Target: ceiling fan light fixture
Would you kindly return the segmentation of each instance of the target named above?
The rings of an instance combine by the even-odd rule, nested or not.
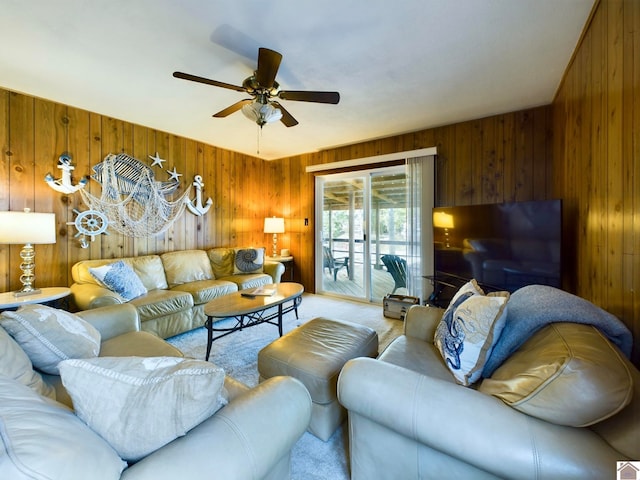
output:
[[[248,118],[259,125],[261,127],[266,124],[278,121],[282,118],[282,111],[269,103],[262,103],[255,101],[242,107],[242,113]]]

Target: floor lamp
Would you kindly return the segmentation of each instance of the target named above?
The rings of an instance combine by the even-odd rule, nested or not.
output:
[[[272,257],[277,257],[277,233],[285,233],[284,222],[284,218],[272,217],[268,217],[264,219],[264,233],[273,233],[273,253]]]
[[[15,292],[14,296],[18,297],[40,293],[34,286],[35,254],[34,244],[52,244],[56,242],[56,226],[54,213],[31,213],[29,208],[25,208],[23,212],[10,211],[0,212],[0,244],[24,244],[20,254],[22,261],[20,266],[22,273],[20,280],[23,286],[21,290]]]

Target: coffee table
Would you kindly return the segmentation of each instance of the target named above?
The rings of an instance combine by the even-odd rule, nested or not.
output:
[[[206,355],[205,360],[209,359],[211,349],[213,341],[245,328],[265,323],[269,323],[278,326],[279,335],[282,336],[282,318],[284,314],[293,311],[298,315],[297,309],[301,302],[304,288],[301,284],[289,282],[266,285],[263,288],[272,288],[276,290],[274,294],[269,296],[263,296],[259,295],[251,297],[245,296],[255,290],[255,288],[243,290],[211,300],[204,306],[204,312],[207,317],[205,324],[208,334]],[[225,318],[235,318],[236,322],[232,327],[218,328],[214,327],[215,320]],[[276,312],[266,312],[272,307],[278,307]],[[223,332],[214,337],[214,332]],[[285,306],[287,301],[291,301],[291,305]]]

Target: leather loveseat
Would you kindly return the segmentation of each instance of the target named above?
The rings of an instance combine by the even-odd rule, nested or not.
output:
[[[278,480],[290,477],[290,453],[293,446],[304,432],[310,420],[311,400],[304,386],[292,377],[276,377],[251,389],[226,375],[224,382],[228,403],[197,426],[138,461],[128,465],[121,460],[109,444],[77,417],[72,410],[73,405],[58,375],[42,375],[34,369],[21,348],[0,325],[0,459],[0,478],[16,480],[39,478],[55,478],[69,480],[106,480],[117,479],[144,480],[207,479],[244,480],[248,478]],[[98,329],[101,335],[100,357],[124,357],[134,355],[142,357],[182,357],[181,352],[157,336],[141,331],[137,311],[133,306],[126,304],[99,308],[76,314]],[[154,405],[138,405],[142,408],[154,409]]]
[[[341,372],[338,385],[339,401],[348,409],[351,479],[358,480],[462,478],[467,479],[593,479],[616,478],[617,461],[640,459],[640,374],[621,351],[592,325],[569,322],[550,323],[534,333],[489,376],[470,386],[463,386],[457,383],[434,342],[434,334],[445,309],[413,305],[406,314],[404,334],[393,341],[377,359],[360,358],[349,361]]]
[[[128,301],[137,308],[143,330],[150,332],[162,338],[167,338],[203,326],[205,321],[204,305],[212,299],[240,290],[280,282],[285,267],[279,262],[265,261],[256,273],[239,273],[235,263],[237,248],[213,248],[208,250],[189,250],[168,252],[158,255],[149,255],[117,259],[84,260],[73,265],[72,270],[73,283],[71,289],[74,301],[78,309],[87,310],[102,306],[128,302],[122,296],[104,286],[91,274],[90,270],[121,260],[130,266],[141,280],[147,293]],[[257,249],[264,253],[264,248]]]

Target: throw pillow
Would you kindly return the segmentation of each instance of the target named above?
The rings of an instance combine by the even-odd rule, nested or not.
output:
[[[29,357],[34,367],[48,374],[59,375],[58,363],[63,360],[75,358],[90,358],[99,355],[101,337],[100,332],[89,323],[78,316],[65,311],[42,305],[24,305],[14,312],[6,311],[0,315],[0,323],[15,340]]]
[[[234,266],[234,274],[253,273],[262,273],[264,264],[264,248],[247,248],[245,249],[235,249]]]
[[[55,390],[49,385],[44,382],[41,375],[33,369],[32,363],[26,353],[20,347],[2,327],[0,327],[0,375],[16,380],[42,395],[55,399]]]
[[[101,284],[107,288],[117,293],[127,301],[131,300],[147,293],[147,290],[141,280],[130,265],[121,260],[110,264],[94,268],[89,268],[90,274]]]
[[[112,446],[122,458],[128,461],[137,461],[188,431],[209,417],[226,403],[226,392],[223,387],[225,373],[222,369],[209,362],[177,357],[101,357],[93,359],[64,361],[60,365],[62,381],[72,400],[77,415]]]
[[[487,296],[473,279],[466,284],[455,294],[437,327],[434,338],[434,343],[440,352],[447,366],[454,376],[457,382],[466,386],[473,384],[480,378],[484,365],[501,333],[506,321],[507,302],[509,298],[509,292],[493,292]]]
[[[126,464],[109,445],[78,418],[67,408],[57,403],[38,395],[32,390],[12,379],[0,375],[0,453],[0,478],[9,480],[57,479],[74,480],[118,480]]]
[[[496,396],[516,410],[552,423],[576,427],[583,427],[597,423],[619,412],[632,400],[634,386],[630,371],[620,352],[594,326],[575,323],[554,323],[535,333],[488,378],[481,383],[478,390],[486,394]]]

